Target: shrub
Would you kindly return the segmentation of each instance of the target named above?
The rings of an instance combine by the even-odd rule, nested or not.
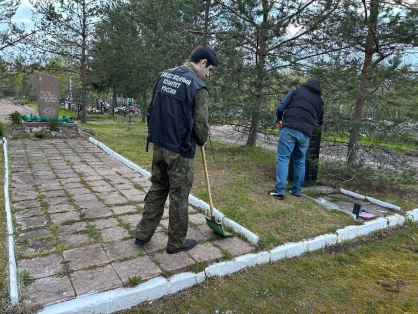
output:
[[[38,138],[44,138],[46,134],[42,132],[35,132],[35,137]]]
[[[17,111],[16,111],[13,113],[9,114],[9,120],[11,120],[12,124],[15,125],[20,123],[22,119],[22,115]]]
[[[58,123],[59,123],[57,119],[50,119],[49,122],[49,126],[50,130],[55,131],[59,130],[58,129]]]
[[[3,123],[0,123],[0,136],[3,136],[4,132],[4,127]]]

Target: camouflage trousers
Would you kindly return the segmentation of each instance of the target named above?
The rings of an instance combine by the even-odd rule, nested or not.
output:
[[[151,177],[151,186],[145,198],[145,204],[142,218],[136,227],[136,238],[146,241],[150,240],[159,224],[164,212],[164,205],[169,195],[169,216],[168,237],[167,250],[172,250],[182,247],[185,243],[188,226],[188,197],[193,183],[194,173],[194,168],[193,159],[188,159],[159,146],[154,144],[153,147],[153,159]]]

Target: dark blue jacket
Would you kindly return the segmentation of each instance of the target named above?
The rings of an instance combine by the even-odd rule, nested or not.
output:
[[[196,91],[202,88],[206,88],[205,83],[193,72],[183,67],[177,67],[161,72],[158,77],[154,89],[153,98],[149,109],[147,113],[148,133],[147,141],[158,145],[182,156],[188,158],[194,158],[196,146],[193,134],[193,127],[194,121],[192,104]]]
[[[283,120],[283,127],[290,127],[301,131],[311,137],[314,128],[318,120],[322,124],[323,102],[321,95],[321,89],[319,80],[312,78],[289,93],[289,97],[285,98],[288,102],[286,106],[283,105],[283,102],[277,106],[277,110],[276,113],[278,120]],[[286,111],[283,112],[284,108],[284,106]]]

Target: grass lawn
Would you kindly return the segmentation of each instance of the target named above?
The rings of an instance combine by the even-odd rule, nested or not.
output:
[[[206,146],[206,152],[208,169],[214,206],[220,210],[227,216],[259,236],[260,240],[258,246],[260,250],[270,249],[286,242],[298,241],[337,230],[356,223],[353,219],[342,213],[334,211],[330,212],[321,207],[314,201],[304,197],[296,198],[288,194],[283,202],[267,195],[267,191],[272,189],[275,184],[275,162],[276,154],[274,150],[258,147],[248,147],[216,140],[212,140],[214,159],[208,142]],[[121,123],[107,124],[87,123],[79,127],[88,129],[92,133],[94,138],[145,169],[150,170],[152,159],[152,143],[148,154],[145,150],[147,129],[144,123],[135,123],[130,126]],[[405,210],[412,210],[418,203],[418,191],[417,186],[383,186],[369,178],[351,181],[339,186],[356,192],[360,190],[364,194],[399,205]],[[208,202],[200,149],[198,147],[194,161],[195,177],[191,194]],[[320,174],[324,174],[321,180],[326,182],[332,173],[320,166]],[[364,193],[366,186],[369,193]]]
[[[418,313],[418,231],[416,224],[397,229],[385,231],[367,238],[292,259],[249,269],[225,278],[213,278],[187,291],[121,312],[125,314],[132,313]],[[212,140],[214,159],[208,142],[206,153],[214,206],[220,210],[228,217],[260,236],[258,250],[267,250],[287,242],[298,241],[334,231],[340,228],[358,223],[343,213],[327,211],[308,198],[295,198],[288,194],[283,202],[267,195],[266,191],[272,189],[275,183],[275,151],[259,147],[251,148],[235,144]],[[94,138],[145,169],[150,170],[152,158],[152,145],[149,153],[145,152],[147,128],[145,124],[138,122],[129,126],[125,121],[121,123],[87,123],[78,127],[91,131]],[[367,190],[367,195],[401,206],[406,211],[418,207],[418,185],[391,185],[381,184],[377,178],[368,176],[332,185],[357,192]],[[194,161],[195,176],[192,194],[208,202],[200,152],[199,148]],[[335,169],[321,163],[319,173],[322,183],[335,182]],[[7,273],[7,249],[4,235],[0,248],[0,268]],[[5,216],[0,221],[0,231],[6,236]],[[4,163],[2,155],[0,169],[0,183],[4,178]],[[0,191],[0,208],[4,213],[4,194]],[[5,275],[1,283],[3,291],[7,291],[7,279]],[[7,304],[7,295],[3,293],[2,304]],[[0,313],[7,311],[4,305]]]

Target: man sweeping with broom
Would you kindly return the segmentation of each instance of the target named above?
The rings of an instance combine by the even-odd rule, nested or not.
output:
[[[195,239],[186,239],[188,227],[188,197],[192,186],[194,174],[194,159],[196,144],[202,146],[206,143],[208,136],[208,109],[209,95],[206,85],[202,80],[209,76],[211,71],[218,63],[216,54],[210,46],[199,46],[191,54],[189,59],[182,66],[166,70],[160,73],[155,84],[151,103],[147,115],[148,130],[147,149],[149,142],[153,143],[153,157],[151,177],[151,186],[145,198],[145,205],[141,221],[136,225],[136,237],[135,244],[142,246],[151,239],[163,215],[165,202],[169,195],[169,217],[167,253],[171,254],[192,249],[196,244]]]

